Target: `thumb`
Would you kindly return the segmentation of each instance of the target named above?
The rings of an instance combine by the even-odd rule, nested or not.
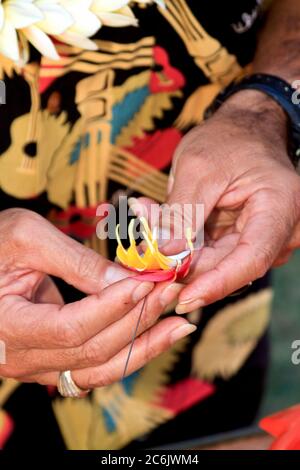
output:
[[[94,251],[86,247],[62,233],[44,218],[32,212],[28,211],[20,210],[15,222],[14,234],[15,232],[20,253],[17,258],[17,263],[23,268],[30,268],[51,275],[58,277],[82,291],[88,294],[96,293],[111,284],[130,276],[130,272],[111,262]]]
[[[196,248],[200,248],[203,243],[203,234],[205,222],[211,214],[217,203],[225,188],[217,174],[215,167],[208,162],[207,158],[203,158],[199,155],[191,155],[182,153],[180,157],[176,159],[176,164],[173,168],[169,194],[167,200],[167,212],[162,214],[162,223],[165,228],[166,223],[171,228],[170,233],[170,241],[163,249],[173,251],[174,247],[183,251],[186,247],[185,237],[187,229],[191,229],[193,234]]]
[[[156,230],[156,236],[160,247],[166,244],[170,239],[170,228],[163,225],[163,218],[162,209],[160,205],[155,200],[145,197],[141,197],[137,199],[135,198],[130,198],[128,201],[128,205],[135,216],[140,218],[143,217],[147,220],[148,224],[152,231]]]

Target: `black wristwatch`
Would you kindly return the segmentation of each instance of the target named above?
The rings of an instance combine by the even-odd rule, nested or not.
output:
[[[207,109],[205,113],[205,118],[210,117],[227,99],[238,91],[250,89],[260,91],[272,98],[285,110],[290,122],[290,127],[289,146],[288,148],[289,154],[296,168],[299,165],[300,155],[300,93],[287,82],[273,75],[261,74],[254,74],[233,82],[218,95],[213,102]]]

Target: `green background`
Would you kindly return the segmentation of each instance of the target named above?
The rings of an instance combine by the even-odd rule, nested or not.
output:
[[[300,365],[293,365],[291,361],[291,355],[293,351],[290,346],[295,339],[300,339],[300,250],[293,255],[293,259],[286,265],[273,271],[273,283],[275,295],[272,314],[271,331],[271,367],[269,373],[267,384],[267,392],[262,407],[260,415],[264,416],[268,414],[296,403],[300,403]]]

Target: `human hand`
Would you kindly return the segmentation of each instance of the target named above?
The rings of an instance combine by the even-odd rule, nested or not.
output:
[[[191,332],[193,328],[184,319],[170,318],[157,323],[158,318],[167,305],[178,296],[178,286],[162,284],[156,287],[151,283],[142,283],[129,277],[130,273],[105,259],[66,236],[44,219],[36,214],[19,209],[11,209],[0,213],[0,338],[6,346],[6,364],[0,365],[0,375],[25,381],[33,381],[56,386],[60,370],[72,370],[74,379],[81,388],[90,388],[110,383],[121,378],[125,363],[125,359],[141,307],[141,301],[148,295],[145,313],[138,333],[139,337],[134,348],[128,373],[138,369],[153,357],[167,349],[173,342]],[[86,298],[73,304],[63,305],[62,298],[47,274],[57,276],[88,294]]]
[[[225,103],[213,117],[187,134],[179,146],[175,154],[167,202],[169,206],[176,203],[181,207],[185,204],[204,204],[205,220],[205,246],[195,254],[192,272],[187,280],[188,285],[181,291],[177,313],[185,313],[223,298],[265,274],[273,264],[277,265],[286,261],[290,252],[300,245],[300,232],[298,223],[300,214],[300,180],[291,163],[287,153],[286,119],[279,106],[258,92],[252,91],[239,92]],[[164,249],[174,251],[176,246],[179,252],[183,247],[174,239]],[[140,198],[138,203],[145,208],[150,202]],[[188,223],[197,231],[200,227],[194,225],[195,216]],[[182,212],[177,216],[182,217]]]

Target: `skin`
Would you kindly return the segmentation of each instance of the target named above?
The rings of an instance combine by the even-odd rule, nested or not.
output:
[[[201,201],[205,208],[206,230],[206,247],[196,254],[194,268],[188,285],[180,295],[177,313],[185,313],[197,307],[206,305],[223,298],[246,285],[250,282],[264,276],[272,265],[284,261],[292,248],[298,231],[298,224],[300,213],[300,180],[287,156],[284,119],[273,115],[272,108],[268,109],[266,103],[261,111],[256,100],[261,98],[250,91],[244,98],[255,103],[256,111],[241,110],[241,97],[233,97],[209,122],[190,133],[179,148],[174,165],[174,182],[170,194],[169,203]],[[201,176],[196,185],[190,184],[187,192],[180,191],[195,170]]]
[[[6,345],[6,363],[0,366],[0,377],[16,378],[22,381],[56,385],[60,371],[71,370],[78,386],[84,389],[106,385],[119,380],[122,376],[134,328],[137,322],[143,300],[147,295],[147,302],[128,370],[131,373],[168,348],[175,342],[196,329],[185,320],[176,317],[159,320],[160,316],[168,304],[177,298],[180,286],[165,283],[155,287],[153,283],[142,283],[131,278],[130,273],[66,236],[40,216],[29,211],[18,209],[10,209],[0,213],[0,299],[1,339]],[[64,305],[61,297],[49,274],[59,277],[86,293],[87,297],[75,303]]]
[[[300,246],[300,180],[291,163],[287,150],[287,118],[279,105],[262,93],[248,90],[237,93],[225,102],[213,116],[187,134],[175,152],[169,186],[168,204],[204,204],[205,218],[205,246],[195,254],[193,268],[186,287],[181,291],[176,311],[180,314],[187,313],[223,298],[264,275],[272,267],[287,262],[292,251]],[[254,72],[275,74],[291,83],[300,77],[300,61],[298,52],[300,45],[300,9],[298,0],[274,1],[266,24],[260,38],[254,64]],[[131,201],[137,212],[147,211],[152,202],[143,198],[138,201]],[[164,247],[165,253],[182,249],[182,243],[173,240]],[[203,227],[193,226],[193,217],[187,223],[195,232]]]

